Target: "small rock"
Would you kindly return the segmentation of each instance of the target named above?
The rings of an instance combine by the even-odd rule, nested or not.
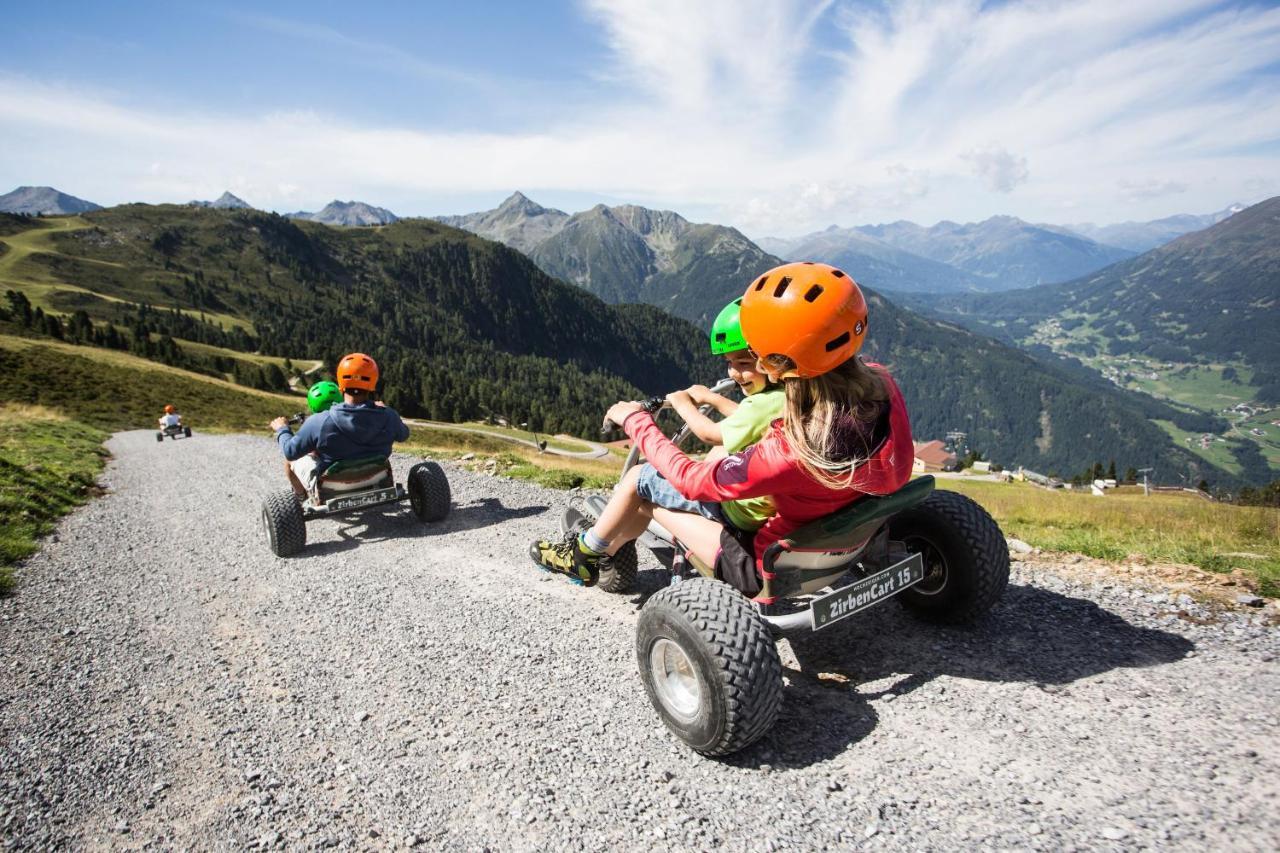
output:
[[[1011,552],[1022,554],[1027,554],[1032,553],[1033,549],[1031,545],[1021,540],[1013,538],[1008,538],[1007,543],[1008,547]]]
[[[1033,836],[1037,836],[1043,833],[1043,828],[1037,823],[1032,823],[1027,826],[1026,829],[1027,834]]]
[[[462,461],[466,461],[471,460],[475,458],[475,453],[469,452],[461,456],[460,459]]]
[[[121,819],[114,826],[115,831],[124,834],[128,833],[130,830],[129,824],[127,820]]]
[[[1251,607],[1260,608],[1264,606],[1265,600],[1261,597],[1254,595],[1242,594],[1236,596],[1236,603],[1240,605]]]
[[[879,830],[878,824],[874,823],[870,823],[866,827],[863,834],[865,839],[869,839],[878,834]]]
[[[1114,841],[1118,841],[1124,839],[1128,834],[1125,830],[1114,826],[1105,826],[1098,832],[1104,838]]]

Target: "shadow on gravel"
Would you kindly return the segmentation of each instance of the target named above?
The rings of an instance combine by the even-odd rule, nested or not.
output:
[[[308,545],[298,557],[317,556],[345,551],[363,544],[388,540],[418,538],[477,529],[539,514],[547,510],[546,506],[536,505],[506,508],[497,498],[483,498],[463,506],[453,506],[449,516],[440,522],[426,524],[419,522],[407,505],[391,505],[366,511],[361,514],[338,519],[337,541],[325,541]]]
[[[1049,693],[1065,693],[1074,681],[1118,669],[1156,666],[1182,660],[1195,645],[1179,634],[1137,626],[1090,601],[1027,585],[1010,585],[998,609],[981,625],[972,629],[943,628],[921,623],[893,604],[874,609],[824,631],[796,636],[788,641],[801,669],[783,671],[790,683],[785,690],[783,710],[771,734],[754,747],[728,759],[729,764],[748,767],[764,765],[802,767],[834,757],[873,731],[877,717],[868,700],[905,695],[942,675],[982,681],[1031,684]],[[881,689],[859,690],[859,684],[889,682]]]

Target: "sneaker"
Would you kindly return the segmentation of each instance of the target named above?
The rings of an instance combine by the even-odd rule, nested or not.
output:
[[[586,586],[594,586],[598,580],[600,565],[605,556],[586,549],[578,536],[566,536],[563,540],[556,542],[538,539],[530,548],[530,555],[536,565],[545,570],[564,574],[576,583]]]

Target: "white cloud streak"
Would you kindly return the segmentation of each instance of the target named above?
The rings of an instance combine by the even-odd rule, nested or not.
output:
[[[899,218],[967,220],[1005,212],[1040,221],[1143,219],[1183,210],[1202,213],[1273,186],[1280,162],[1280,101],[1274,67],[1280,60],[1280,8],[1226,8],[1206,0],[1152,0],[1012,3],[985,8],[978,0],[906,0],[878,10],[840,2],[656,1],[645,6],[616,0],[584,0],[584,12],[599,22],[616,61],[605,73],[622,97],[578,109],[548,103],[538,130],[447,133],[362,125],[318,111],[245,116],[148,110],[87,88],[59,87],[16,76],[0,76],[0,132],[7,141],[0,176],[12,183],[47,183],[104,203],[213,197],[228,187],[260,206],[288,210],[353,196],[409,214],[443,212],[433,199],[522,188],[635,200],[737,225],[752,234],[796,234],[823,225]],[[405,74],[458,74],[398,55]],[[306,28],[295,36],[329,41],[348,37],[325,28]],[[456,81],[485,86],[483,74]],[[261,18],[259,26],[298,26]]]

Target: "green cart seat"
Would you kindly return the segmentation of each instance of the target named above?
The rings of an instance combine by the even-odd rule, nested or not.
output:
[[[388,487],[395,484],[389,459],[381,456],[374,456],[348,460],[340,460],[334,463],[320,476],[317,487],[321,502],[332,496],[369,489]]]
[[[815,592],[829,585],[847,571],[888,519],[922,501],[933,491],[935,483],[933,476],[924,476],[911,481],[901,489],[889,495],[862,497],[834,513],[810,523],[772,544],[764,554],[762,588],[756,600],[768,603],[779,597]]]

